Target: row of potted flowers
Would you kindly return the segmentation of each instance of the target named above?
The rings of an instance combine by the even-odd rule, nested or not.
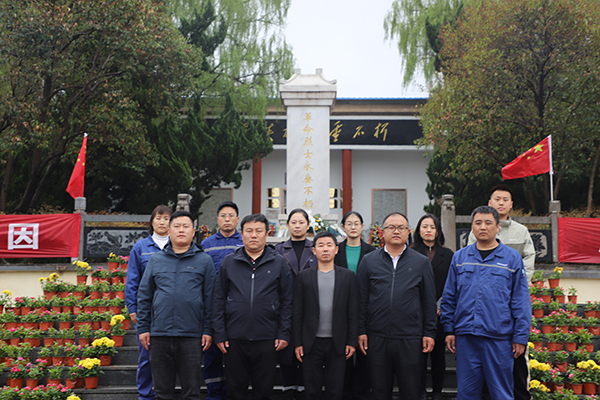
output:
[[[547,348],[551,351],[560,351],[564,349],[567,351],[574,351],[578,348],[584,347],[589,352],[594,352],[594,344],[591,335],[585,331],[578,333],[571,332],[567,333],[556,332],[544,334],[534,328],[530,334],[530,342],[537,348],[542,348],[544,341]]]
[[[109,311],[121,313],[124,309],[125,300],[120,298],[108,299],[91,299],[87,298],[83,299],[69,298],[59,299],[57,297],[55,301],[50,301],[38,308],[8,308],[6,313],[0,314],[0,323],[33,320],[40,321],[43,314],[48,314],[71,313],[76,315],[82,312],[91,311],[95,311],[104,312]]]
[[[569,353],[565,352],[554,353],[553,359],[554,365],[550,362],[550,356],[548,352],[543,350],[537,350],[532,348],[530,364],[531,379],[539,382],[549,389],[556,391],[564,391],[565,385],[576,394],[586,394],[591,395],[596,394],[597,389],[597,385],[600,381],[600,367],[594,360],[589,358],[589,353],[582,351],[573,353],[573,364],[568,363]],[[600,362],[600,357],[596,353],[596,359]]]
[[[23,316],[17,317],[9,313],[0,315],[0,328],[8,329],[21,327],[47,330],[58,325],[60,328],[71,328],[72,322],[83,321],[110,321],[114,315],[123,315],[124,320],[129,321],[129,315],[126,308],[120,308],[119,306],[93,307],[82,307],[77,309],[72,313],[69,311],[54,313],[50,311],[46,311],[40,314],[33,312]]]
[[[550,288],[555,288],[559,286],[559,282],[562,277],[563,268],[556,266],[550,276],[546,277],[544,274],[544,271],[539,270],[534,272],[531,280],[534,285],[541,287],[547,278]]]
[[[35,363],[30,362],[26,360],[20,360],[11,366],[7,378],[6,386],[17,390],[22,389],[25,385],[25,389],[34,390],[45,376],[47,385],[62,386],[62,382],[63,368],[58,366],[48,367],[46,361],[42,359],[37,359]],[[98,385],[98,378],[103,372],[101,368],[102,364],[99,358],[91,357],[78,359],[68,368],[65,384],[66,389],[73,389],[79,387],[78,380],[80,379],[85,382],[86,389],[95,389]]]
[[[540,287],[532,283],[529,286],[529,292],[532,300],[532,302],[534,298],[540,298],[543,302],[548,303],[553,299],[560,303],[564,304],[567,303],[572,304],[576,304],[578,298],[577,294],[577,290],[572,286],[568,291],[569,294],[567,296],[565,289],[559,287],[552,289],[545,286]]]
[[[38,386],[33,388],[27,387],[19,390],[10,386],[6,386],[0,389],[0,399],[5,400],[82,400],[78,396],[73,394],[72,390],[60,384],[48,384],[45,386]]]

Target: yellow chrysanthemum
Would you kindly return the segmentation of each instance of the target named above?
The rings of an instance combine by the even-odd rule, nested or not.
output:
[[[99,347],[103,346],[108,347],[114,347],[115,342],[107,337],[104,337],[97,339],[92,342],[92,347]]]
[[[590,364],[589,361],[581,361],[577,363],[577,367],[581,369],[586,369],[590,368]]]
[[[528,342],[528,346],[531,350],[532,349],[535,347],[533,343],[532,342]]]
[[[12,292],[9,290],[4,290],[2,293],[9,296],[12,296]]]
[[[124,316],[119,314],[120,315],[115,315],[111,318],[110,325],[112,326],[116,325],[116,324],[121,322],[125,319]]]
[[[96,366],[100,366],[100,360],[96,358],[86,358],[82,360],[80,360],[78,365],[82,366],[83,368],[90,369],[94,368]]]
[[[57,280],[59,277],[60,276],[56,273],[52,273],[51,275],[50,273],[49,279],[53,281]]]
[[[71,395],[69,396],[68,396],[66,400],[81,400],[80,397],[79,397],[75,395]]]

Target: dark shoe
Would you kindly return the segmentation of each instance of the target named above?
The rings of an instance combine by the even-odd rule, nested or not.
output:
[[[423,391],[421,394],[420,399],[421,400],[427,400],[427,391]]]
[[[297,391],[292,389],[288,389],[283,392],[285,400],[297,400],[297,396],[298,392]]]
[[[443,400],[444,398],[442,392],[433,392],[432,395],[432,400]]]

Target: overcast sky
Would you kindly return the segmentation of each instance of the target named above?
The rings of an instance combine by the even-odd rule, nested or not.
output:
[[[324,77],[328,80],[337,79],[338,98],[427,98],[422,79],[406,89],[401,86],[402,77],[399,53],[395,44],[384,40],[383,19],[391,4],[392,0],[293,0],[287,17],[286,37],[287,43],[291,45],[295,59],[295,68],[301,68],[302,73],[315,73],[316,68],[322,68]]]

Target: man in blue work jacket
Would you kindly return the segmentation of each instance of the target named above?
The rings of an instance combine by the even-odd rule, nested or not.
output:
[[[446,333],[446,345],[450,351],[456,354],[457,387],[458,391],[457,400],[481,399],[484,378],[493,400],[513,399],[513,359],[524,353],[527,344],[531,323],[531,307],[526,275],[521,256],[519,252],[505,245],[496,238],[500,221],[499,213],[491,206],[479,206],[472,212],[472,230],[477,242],[457,251],[453,257],[440,306],[440,320]]]
[[[217,273],[225,256],[232,253],[238,248],[243,246],[243,242],[241,234],[236,229],[239,219],[239,212],[238,207],[233,201],[225,201],[220,204],[217,210],[217,221],[219,229],[217,233],[203,240],[201,244],[205,252],[212,257],[215,269]],[[204,354],[204,380],[207,386],[207,400],[225,400],[226,392],[226,383],[224,378],[223,361],[223,355],[213,342],[209,349]]]

